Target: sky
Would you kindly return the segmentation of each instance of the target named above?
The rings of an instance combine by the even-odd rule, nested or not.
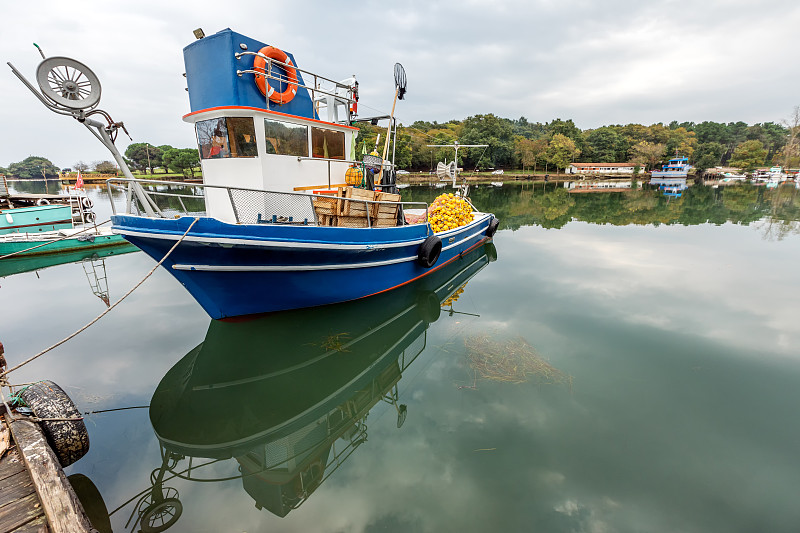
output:
[[[194,130],[180,118],[189,111],[181,49],[195,39],[191,31],[201,26],[208,36],[226,27],[293,53],[300,67],[337,80],[355,75],[360,82],[361,114],[388,114],[392,107],[394,62],[403,63],[408,81],[407,99],[397,104],[396,114],[404,125],[419,120],[444,122],[487,113],[514,119],[524,116],[532,123],[571,118],[582,130],[610,124],[704,121],[756,123],[786,119],[800,102],[800,74],[795,53],[800,47],[800,4],[794,0],[743,1],[739,0],[642,0],[414,1],[287,2],[281,5],[247,0],[231,3],[196,0],[116,2],[43,0],[35,4],[5,0],[0,3],[0,59],[13,63],[32,83],[41,58],[31,43],[38,42],[47,56],[69,56],[88,65],[100,79],[103,93],[99,107],[127,126],[133,141],[193,148]],[[105,148],[73,119],[48,112],[5,66],[0,81],[0,167],[36,154],[48,158],[60,167],[112,158]],[[123,135],[116,142],[122,152],[131,141]]]

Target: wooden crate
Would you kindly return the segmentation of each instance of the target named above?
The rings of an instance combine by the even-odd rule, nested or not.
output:
[[[385,192],[376,192],[375,200],[385,202],[400,202],[401,198],[401,194],[396,194]]]
[[[336,215],[339,213],[341,200],[335,196],[327,197],[323,196],[312,198],[313,206],[318,215],[322,214],[331,215]]]
[[[385,203],[381,203],[379,204],[371,204],[371,214],[372,218],[380,219],[381,218],[396,218],[398,213],[399,204],[394,205]],[[375,200],[379,202],[399,202],[400,198],[400,194],[395,194],[383,192],[377,192],[375,195]]]
[[[318,226],[337,226],[337,215],[321,214],[317,214],[318,222]]]
[[[342,196],[347,199],[373,201],[375,198],[375,192],[370,190],[351,187],[348,187],[343,190]],[[366,212],[368,204],[343,200],[341,210],[341,214],[347,216],[366,216]]]
[[[354,216],[347,216],[341,215],[337,217],[337,227],[342,227],[365,228],[370,226],[366,217]]]
[[[394,227],[398,224],[396,218],[389,218],[379,219],[381,218],[372,220],[373,227],[379,228],[388,227]]]

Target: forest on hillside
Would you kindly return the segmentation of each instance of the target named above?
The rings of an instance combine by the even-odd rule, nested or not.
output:
[[[452,160],[454,151],[448,148],[432,148],[427,145],[446,144],[488,144],[486,148],[463,149],[459,151],[459,165],[468,170],[496,168],[530,170],[561,171],[572,162],[594,162],[599,163],[632,162],[649,171],[676,153],[688,157],[699,172],[720,165],[751,170],[762,166],[779,165],[789,168],[800,167],[800,108],[796,107],[790,118],[780,123],[768,122],[749,125],[744,122],[719,123],[707,121],[699,123],[674,121],[667,125],[660,123],[647,126],[639,124],[611,125],[581,131],[572,120],[556,119],[546,123],[531,122],[524,117],[517,119],[502,118],[491,114],[471,116],[462,121],[454,120],[444,123],[417,121],[410,125],[398,127],[396,161],[400,168],[415,170],[432,170],[439,161]],[[369,124],[360,124],[357,152],[374,150],[377,134],[385,135],[386,129]]]

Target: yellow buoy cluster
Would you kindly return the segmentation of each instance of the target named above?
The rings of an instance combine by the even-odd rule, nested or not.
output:
[[[473,219],[472,208],[468,202],[464,199],[451,193],[446,193],[437,197],[431,205],[429,209],[429,222],[435,233],[450,230],[470,223]]]
[[[458,300],[460,296],[463,292],[466,284],[457,289],[449,298],[447,298],[441,305],[444,307],[451,305]]]

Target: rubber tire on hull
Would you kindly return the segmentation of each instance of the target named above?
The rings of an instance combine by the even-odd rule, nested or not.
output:
[[[495,217],[493,217],[489,224],[487,229],[486,232],[486,236],[491,238],[496,232],[498,228],[499,224],[499,220]]]
[[[484,249],[489,262],[493,262],[497,260],[497,250],[495,246],[492,242],[488,242],[484,245]]]
[[[72,464],[88,453],[89,448],[89,436],[83,420],[68,421],[44,421],[40,422],[41,427],[50,446],[63,468]],[[58,385],[51,381],[42,381],[29,386],[20,393],[20,397],[38,418],[65,418],[80,417],[81,414],[68,396]]]
[[[438,236],[432,235],[427,237],[425,241],[420,245],[418,253],[418,263],[425,268],[430,268],[437,262],[442,250],[442,241]]]
[[[420,318],[427,324],[431,324],[439,319],[441,311],[441,302],[435,292],[428,290],[417,293],[416,302]]]

